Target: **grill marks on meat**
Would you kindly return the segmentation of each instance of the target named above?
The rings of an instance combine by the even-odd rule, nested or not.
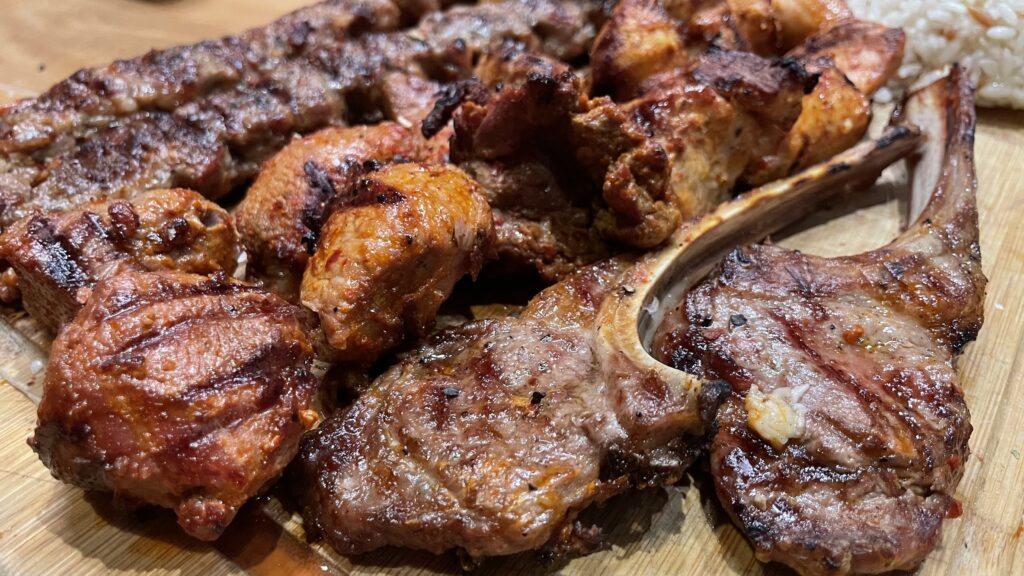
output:
[[[319,315],[323,332],[337,359],[369,365],[383,352],[400,343],[406,335],[422,335],[431,327],[440,305],[448,298],[457,280],[467,274],[476,276],[488,255],[494,239],[491,212],[476,183],[455,167],[412,164],[398,164],[364,176],[352,189],[352,193],[338,199],[336,209],[324,226],[321,240],[302,279],[301,302]]]
[[[760,560],[785,562],[802,573],[869,573],[915,568],[936,544],[943,518],[958,514],[953,495],[968,456],[969,416],[955,371],[955,357],[981,326],[985,283],[979,255],[973,155],[974,114],[972,88],[960,69],[917,95],[907,104],[907,121],[923,126],[931,141],[914,177],[914,196],[931,193],[931,199],[913,226],[890,245],[863,255],[826,259],[763,245],[736,250],[709,279],[692,292],[658,350],[676,366],[709,379],[725,379],[735,391],[718,414],[718,430],[711,447],[712,470],[721,502],[757,548]]]
[[[56,478],[92,490],[111,490],[122,503],[156,505],[173,509],[183,530],[204,541],[217,538],[244,502],[276,478],[296,452],[300,436],[316,417],[306,410],[317,385],[310,369],[314,353],[300,321],[301,310],[276,297],[218,274],[211,278],[174,271],[146,272],[129,271],[98,283],[84,308],[54,341],[35,433],[30,443]]]
[[[579,510],[629,488],[675,482],[696,455],[702,442],[673,417],[673,403],[678,401],[669,390],[644,388],[642,382],[604,377],[604,362],[593,347],[601,304],[618,286],[617,280],[629,264],[615,260],[580,270],[537,296],[519,317],[470,323],[437,334],[376,380],[368,392],[306,437],[290,474],[298,494],[306,528],[343,553],[360,553],[393,544],[436,552],[459,547],[473,559],[543,548],[572,549],[573,521]],[[664,416],[643,420],[631,411],[648,400],[662,403]],[[671,442],[650,444],[645,441],[647,426],[668,432]],[[709,386],[703,402],[712,408],[717,401]]]
[[[96,282],[125,270],[145,270],[172,269],[201,274],[233,272],[237,264],[239,249],[237,237],[226,211],[189,190],[153,190],[129,201],[121,200],[96,204],[60,214],[26,217],[0,235],[0,257],[16,272],[25,310],[53,332],[73,318]]]
[[[478,55],[507,40],[569,59],[585,52],[599,11],[596,4],[542,0],[508,0],[476,6],[457,6],[428,16],[415,28],[398,32],[399,9],[384,0],[334,0],[297,12],[263,28],[235,37],[157,52],[100,69],[82,71],[42,96],[10,105],[0,112],[0,228],[33,211],[63,210],[98,199],[125,197],[149,188],[188,187],[215,198],[254,176],[260,164],[287,143],[294,132],[305,133],[346,119],[376,121],[402,103],[400,81],[392,74],[421,77],[427,82],[445,82],[468,76]]]

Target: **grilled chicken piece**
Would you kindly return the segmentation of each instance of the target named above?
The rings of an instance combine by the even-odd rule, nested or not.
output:
[[[217,539],[243,503],[273,481],[295,454],[301,434],[314,422],[316,415],[307,409],[317,383],[310,370],[314,353],[300,322],[301,309],[259,289],[230,280],[223,274],[206,277],[174,271],[122,273],[98,283],[82,311],[60,332],[53,344],[35,433],[30,443],[55,477],[89,490],[110,490],[118,500],[128,504],[150,504],[174,509],[182,528],[197,539]]]
[[[960,514],[954,494],[968,456],[969,415],[955,370],[955,358],[981,327],[985,282],[980,263],[973,155],[974,112],[971,86],[962,69],[910,98],[905,119],[924,128],[929,140],[913,178],[915,224],[888,246],[856,257],[822,258],[761,244],[737,250],[687,298],[659,345],[660,355],[676,366],[708,379],[724,379],[735,391],[720,411],[710,455],[719,500],[755,546],[758,559],[785,563],[804,574],[871,573],[914,569],[936,544],[943,519]]]
[[[801,115],[776,152],[744,176],[746,184],[755,185],[771,181],[825,160],[850,147],[864,137],[871,119],[870,96],[890,78],[902,60],[905,38],[902,30],[856,20],[847,20],[808,39],[785,56],[799,61],[807,70],[819,74],[819,80],[813,91],[804,97]]]
[[[40,96],[0,108],[0,230],[29,213],[65,210],[92,201],[124,197],[153,188],[187,187],[214,198],[252,179],[263,162],[288,143],[294,133],[306,133],[348,120],[380,120],[389,110],[395,96],[392,74],[396,71],[438,83],[468,77],[479,54],[506,41],[569,60],[584,54],[590,42],[601,3],[594,0],[506,0],[453,8],[441,13],[430,13],[413,29],[397,30],[402,20],[399,8],[385,0],[333,0],[294,13],[268,26],[234,37],[161,51],[101,68],[81,71]],[[367,102],[384,109],[361,109],[360,104]]]
[[[328,128],[291,143],[269,161],[233,214],[234,221],[248,252],[249,276],[263,282],[274,292],[292,301],[298,296],[298,285],[310,255],[315,251],[323,224],[340,202],[347,201],[357,183],[364,174],[385,163],[426,159],[422,139],[396,123],[384,122],[374,126],[342,127]]]
[[[701,426],[674,412],[688,407],[686,395],[670,389],[645,387],[641,381],[605,378],[604,361],[593,349],[600,305],[617,286],[616,279],[626,267],[626,261],[616,260],[585,268],[539,294],[517,318],[479,321],[440,332],[382,375],[351,407],[331,418],[306,437],[289,473],[308,534],[324,538],[341,554],[361,553],[391,544],[439,552],[459,547],[473,560],[546,547],[556,553],[573,548],[574,518],[584,508],[630,488],[674,483],[699,451]],[[714,387],[708,387],[702,400],[705,414],[710,415],[716,399]]]
[[[495,212],[499,257],[503,262],[535,267],[545,279],[556,279],[581,266],[606,256],[611,250],[605,239],[641,248],[653,247],[664,241],[684,219],[702,213],[727,197],[740,175],[762,154],[773,152],[798,115],[801,98],[814,81],[800,67],[777,65],[755,56],[716,50],[698,59],[692,67],[644,81],[645,96],[621,105],[604,98],[589,100],[582,94],[582,82],[563,65],[525,54],[502,55],[501,59],[525,64],[508,64],[514,80],[503,83],[500,90],[472,96],[455,111],[451,159],[481,183]]]
[[[674,203],[685,220],[706,212],[729,197],[742,175],[765,162],[765,158],[773,154],[800,114],[802,97],[815,86],[816,78],[794,62],[772,62],[748,53],[724,51],[711,51],[697,59],[691,68],[657,75],[642,83],[640,97],[621,105],[627,114],[638,119],[641,125],[666,152],[670,160],[669,187]]]
[[[238,265],[239,245],[235,231],[225,210],[191,191],[174,189],[147,192],[130,201],[120,200],[95,204],[60,214],[25,217],[0,236],[0,258],[11,265],[21,289],[23,307],[37,320],[54,332],[71,320],[84,302],[95,283],[124,270],[162,270],[173,269],[200,274],[219,272],[232,273]]]
[[[323,228],[321,240],[302,279],[301,302],[319,315],[324,333],[338,360],[370,364],[383,352],[399,344],[406,335],[423,335],[432,325],[438,309],[451,292],[457,280],[467,274],[475,276],[489,254],[494,238],[491,211],[477,184],[456,167],[398,164],[364,176],[343,198]]]
[[[621,0],[614,8],[610,17],[595,39],[591,54],[591,62],[594,88],[597,93],[608,92],[618,100],[627,100],[634,96],[640,83],[656,73],[680,67],[686,60],[685,41],[678,22],[670,16],[660,0]]]
[[[766,56],[785,52],[801,44],[810,37],[833,27],[840,23],[853,20],[853,14],[843,0],[725,0],[736,30],[746,47],[755,53]]]

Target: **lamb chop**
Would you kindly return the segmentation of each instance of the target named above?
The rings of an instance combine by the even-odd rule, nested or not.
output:
[[[157,52],[101,68],[81,71],[44,94],[0,109],[0,230],[29,213],[65,210],[91,201],[126,197],[147,189],[185,187],[215,198],[250,180],[264,160],[288,143],[293,133],[304,133],[347,121],[379,121],[397,96],[394,72],[435,82],[449,82],[469,75],[477,55],[508,40],[563,59],[583,55],[593,34],[600,3],[553,0],[512,0],[453,8],[426,16],[414,29],[397,30],[403,19],[398,6],[385,0],[330,0],[285,17],[271,25],[236,36]]]
[[[307,409],[317,384],[311,370],[313,352],[299,308],[261,290],[230,279],[222,273],[207,277],[175,271],[142,272],[128,271],[98,282],[81,312],[54,339],[34,436],[29,443],[57,478],[89,490],[109,490],[125,505],[151,504],[173,509],[183,530],[202,540],[216,539],[233,518],[240,506],[278,476],[296,452],[300,435],[316,421],[316,413]]]
[[[239,242],[225,210],[190,190],[174,189],[149,191],[132,199],[95,203],[64,213],[29,216],[17,222],[0,236],[0,259],[9,263],[16,272],[25,310],[53,332],[72,319],[85,301],[96,282],[127,270],[177,270],[199,274],[232,273],[238,265]]]
[[[587,551],[595,546],[595,532],[574,522],[579,511],[624,490],[675,483],[704,445],[708,422],[725,386],[707,385],[651,359],[637,362],[620,340],[636,339],[637,315],[629,315],[639,281],[651,281],[647,263],[661,261],[653,255],[633,266],[631,257],[621,257],[581,269],[537,295],[519,316],[473,322],[444,330],[407,353],[352,404],[305,437],[289,475],[309,535],[325,538],[336,550],[349,555],[395,544],[436,552],[456,548],[465,552],[469,561],[539,548],[557,554]],[[797,177],[740,197],[694,225],[696,231],[710,231],[712,246],[726,245],[794,218],[814,205],[814,200],[875,178],[884,166],[911,150],[916,140],[912,130],[897,129],[878,142],[867,142]]]
[[[961,513],[954,496],[967,457],[971,425],[955,368],[957,356],[981,329],[985,283],[979,251],[973,152],[974,113],[972,89],[964,71],[956,67],[950,75],[911,97],[904,111],[906,121],[924,127],[929,140],[912,181],[912,213],[917,219],[899,238],[881,249],[854,256],[826,259],[763,244],[737,249],[692,293],[664,331],[658,350],[673,365],[706,379],[727,381],[734,392],[718,412],[710,467],[721,503],[754,545],[759,560],[784,562],[803,574],[872,573],[914,569],[936,545],[943,519]]]

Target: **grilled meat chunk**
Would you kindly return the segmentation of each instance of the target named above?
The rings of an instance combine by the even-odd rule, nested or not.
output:
[[[552,281],[586,264],[607,257],[609,250],[592,225],[593,185],[580,177],[571,142],[571,116],[586,109],[582,81],[564,64],[517,50],[504,50],[487,56],[480,65],[481,77],[489,82],[488,90],[468,90],[461,96],[470,97],[454,111],[454,134],[451,144],[451,160],[480,183],[493,210],[497,241],[497,255],[502,265],[510,269],[534,268],[546,279]]]
[[[599,1],[509,0],[472,6],[459,6],[426,16],[415,29],[396,30],[401,18],[396,6],[384,0],[332,0],[295,13],[267,27],[225,39],[161,51],[99,69],[82,71],[41,96],[0,109],[0,230],[30,212],[62,210],[96,200],[125,197],[152,188],[187,187],[214,198],[253,178],[262,162],[288,143],[293,133],[303,133],[347,121],[379,121],[397,103],[393,71],[443,83],[467,76],[479,54],[508,40],[558,57],[573,58],[585,52],[593,35]]]
[[[748,53],[714,50],[698,57],[689,68],[658,74],[641,85],[642,96],[621,105],[627,114],[635,119],[670,158],[669,195],[684,220],[703,214],[729,197],[742,175],[759,165],[776,150],[787,132],[800,115],[802,97],[815,86],[816,78],[794,63],[769,61]]]
[[[676,482],[702,445],[700,426],[678,416],[688,406],[685,394],[636,379],[613,378],[603,373],[608,364],[593,347],[601,304],[617,288],[617,278],[627,266],[626,261],[614,260],[581,270],[537,295],[519,317],[474,322],[440,332],[385,373],[352,406],[307,435],[288,475],[301,507],[307,533],[324,538],[341,553],[360,553],[391,544],[436,552],[458,548],[474,559],[547,547],[557,552],[572,549],[575,516],[584,508],[630,488]],[[714,387],[706,387],[702,402],[709,417],[717,399]]]
[[[383,352],[399,344],[406,335],[423,335],[432,325],[438,309],[451,292],[457,280],[467,274],[475,276],[488,255],[494,236],[491,212],[476,183],[456,167],[400,164],[363,176],[341,200],[323,228],[322,236],[302,279],[301,302],[319,315],[326,339],[339,360],[370,364]]]
[[[84,302],[95,283],[124,270],[152,270],[173,269],[200,274],[219,272],[232,273],[238,265],[239,243],[227,213],[220,207],[189,190],[153,190],[129,201],[123,200],[94,204],[64,213],[25,217],[0,235],[0,259],[11,265],[21,289],[23,307],[37,320],[54,332],[72,319]]]
[[[712,471],[721,503],[755,546],[760,560],[784,562],[804,574],[871,573],[914,569],[936,544],[943,518],[959,514],[953,495],[967,459],[971,424],[955,369],[956,356],[980,329],[986,280],[980,267],[973,155],[974,108],[971,88],[964,72],[956,68],[951,75],[910,98],[906,120],[923,127],[930,141],[913,177],[916,223],[891,244],[866,254],[837,258],[821,258],[762,244],[736,250],[711,276],[690,293],[659,345],[660,354],[674,365],[708,379],[724,379],[735,391],[719,412],[711,453]]]
[[[778,65],[756,56],[713,50],[688,68],[656,76],[643,82],[644,96],[621,105],[604,98],[589,100],[582,92],[582,81],[563,65],[527,54],[500,54],[512,78],[493,90],[471,95],[455,112],[451,158],[482,184],[495,213],[499,258],[504,262],[537,268],[545,279],[555,279],[609,254],[613,247],[606,240],[647,249],[664,241],[684,219],[701,214],[728,197],[739,177],[763,155],[774,151],[799,114],[801,98],[814,82],[799,66]]]
[[[310,370],[314,353],[300,322],[301,309],[257,288],[232,281],[222,274],[206,277],[174,271],[122,273],[98,283],[80,314],[60,332],[53,344],[36,430],[30,444],[57,478],[89,490],[110,490],[118,500],[130,504],[150,504],[174,509],[182,528],[197,539],[217,539],[243,503],[274,480],[296,452],[300,436],[316,418],[307,408],[317,384]]]
[[[298,285],[309,258],[318,244],[322,225],[339,204],[348,201],[357,182],[376,166],[396,161],[426,160],[422,141],[414,134],[396,123],[384,122],[373,126],[337,127],[328,128],[291,143],[268,162],[232,216],[248,253],[248,275],[263,282],[276,293],[292,301],[298,296]]]
[[[656,73],[681,67],[687,59],[684,36],[680,29],[679,22],[671,17],[660,0],[622,0],[616,4],[610,17],[595,39],[591,54],[591,62],[594,88],[597,93],[608,92],[618,100],[627,100],[634,96],[640,83]]]
[[[871,119],[870,96],[892,76],[902,59],[905,38],[902,30],[856,20],[847,20],[809,38],[786,55],[820,77],[813,91],[804,97],[800,117],[784,138],[776,152],[746,174],[744,179],[748,184],[755,185],[775,180],[795,171],[823,161],[850,147],[865,135]]]

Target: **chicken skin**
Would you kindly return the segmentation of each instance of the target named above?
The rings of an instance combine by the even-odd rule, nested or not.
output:
[[[475,276],[489,255],[495,237],[490,208],[479,190],[479,185],[456,167],[412,164],[397,164],[366,175],[352,188],[352,193],[342,199],[322,230],[319,246],[310,261],[301,284],[301,303],[319,314],[324,335],[339,360],[368,364],[410,334],[419,336],[431,327],[438,308],[450,294],[457,280],[467,274]]]
[[[225,210],[194,192],[182,189],[148,191],[130,200],[116,200],[96,203],[62,213],[28,216],[8,228],[0,238],[0,258],[11,265],[21,289],[23,307],[36,319],[52,331],[69,322],[88,296],[88,291],[98,281],[125,270],[178,270],[200,274],[208,274],[220,271],[232,274],[237,266],[240,249],[237,236]]]
[[[278,476],[296,452],[300,436],[316,419],[307,409],[317,383],[310,370],[314,352],[300,320],[301,309],[257,288],[234,281],[221,274],[207,277],[174,271],[146,272],[129,271],[100,282],[75,320],[64,328],[54,341],[32,446],[56,478],[90,490],[112,490],[116,499],[128,505],[150,504],[173,509],[183,530],[201,540],[215,540],[232,520],[240,506]]]

